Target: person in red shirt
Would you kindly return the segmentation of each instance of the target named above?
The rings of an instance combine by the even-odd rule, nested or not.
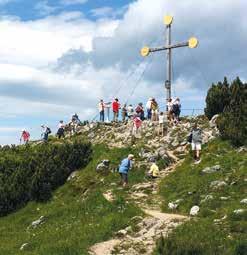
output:
[[[23,139],[24,144],[27,144],[29,141],[30,137],[30,133],[24,129],[23,128],[20,140],[20,144],[21,143]]]
[[[118,120],[120,105],[120,104],[117,98],[116,97],[113,103],[112,102],[113,117],[113,121],[117,122]]]

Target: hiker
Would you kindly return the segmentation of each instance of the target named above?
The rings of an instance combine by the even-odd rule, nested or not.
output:
[[[146,105],[147,113],[147,119],[150,120],[151,120],[152,112],[151,108],[152,100],[154,98],[149,98],[149,100],[148,100]]]
[[[120,105],[118,98],[115,98],[114,102],[112,103],[113,117],[113,121],[115,122],[119,121],[118,120]]]
[[[151,116],[152,114],[151,119],[153,121],[157,121],[158,119],[158,104],[154,98],[153,98],[151,102]]]
[[[136,114],[137,114],[143,122],[144,119],[144,111],[143,104],[141,103],[139,103],[135,110]]]
[[[122,108],[122,113],[121,111],[122,115],[122,121],[125,122],[127,117],[127,106],[125,103],[124,106]]]
[[[51,129],[48,127],[44,125],[41,125],[42,131],[41,136],[43,141],[46,142],[48,141],[48,137],[51,132]]]
[[[171,109],[173,116],[175,126],[177,124],[178,124],[181,111],[181,106],[180,99],[178,98],[176,98],[172,104],[172,109]]]
[[[75,122],[78,126],[81,122],[78,115],[77,114],[76,112],[74,115],[73,114],[71,120],[74,124]]]
[[[124,188],[125,187],[128,185],[128,173],[129,171],[132,167],[134,156],[133,154],[129,154],[127,158],[123,159],[120,165],[119,166],[119,173],[121,177],[121,184]]]
[[[26,144],[29,142],[30,137],[30,133],[24,129],[23,128],[20,139],[20,143],[21,143],[23,139],[23,143]]]
[[[199,164],[201,160],[200,158],[200,154],[202,142],[202,130],[199,128],[197,123],[195,123],[191,132],[188,139],[188,143],[189,141],[191,144],[192,149],[194,156],[195,163]]]
[[[168,98],[167,106],[168,120],[171,122],[173,119],[172,107],[173,105],[171,97],[169,100]]]
[[[103,100],[101,99],[98,105],[99,112],[100,116],[100,122],[104,122],[105,114],[105,105]]]
[[[158,135],[161,135],[163,138],[164,134],[164,130],[165,126],[164,128],[165,120],[165,116],[163,112],[160,112],[159,117],[159,124],[158,131]]]
[[[134,115],[133,118],[133,124],[132,135],[134,135],[134,136],[138,134],[140,129],[141,129],[142,122],[141,118],[137,115]]]
[[[59,139],[63,137],[64,139],[65,137],[65,133],[64,135],[65,129],[65,125],[62,119],[59,123],[58,128],[57,135]]]
[[[154,161],[153,159],[152,164],[149,171],[148,170],[147,177],[148,177],[152,179],[155,179],[159,177],[159,168],[155,162],[155,159]]]
[[[127,108],[127,114],[129,119],[133,119],[132,118],[134,114],[134,109],[131,103]]]

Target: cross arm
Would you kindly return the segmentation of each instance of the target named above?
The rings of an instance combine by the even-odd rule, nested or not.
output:
[[[178,43],[173,45],[158,47],[154,48],[150,48],[149,51],[150,53],[153,52],[161,51],[170,49],[182,47],[186,47],[189,46],[189,42],[185,42],[183,43]]]

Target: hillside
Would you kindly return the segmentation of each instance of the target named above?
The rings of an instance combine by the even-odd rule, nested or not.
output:
[[[174,128],[169,127],[166,136],[162,138],[157,136],[153,124],[145,122],[142,135],[135,137],[130,136],[130,126],[121,124],[104,125],[96,123],[81,128],[78,135],[71,138],[67,137],[67,141],[73,141],[82,137],[93,143],[93,150],[92,159],[87,166],[73,173],[66,184],[57,189],[49,201],[43,203],[29,202],[26,207],[0,219],[0,254],[40,254],[64,254],[68,255],[83,254],[110,254],[109,250],[116,254],[152,254],[158,240],[158,244],[155,254],[245,254],[238,252],[246,251],[246,224],[245,189],[247,164],[246,159],[247,153],[245,149],[240,152],[226,143],[214,138],[217,134],[216,128],[211,128],[207,120],[200,116],[198,120],[204,131],[203,161],[197,166],[192,163],[186,139],[192,124],[195,120],[184,118],[181,124]],[[119,176],[115,171],[121,159],[131,152],[136,156],[136,162],[130,174],[130,183],[128,188],[124,189],[118,186]],[[161,170],[161,179],[151,182],[144,178],[151,158],[155,158]],[[219,172],[208,174],[201,173],[202,169],[220,164]],[[110,160],[110,166],[96,172],[97,165],[104,159]],[[226,183],[218,190],[210,189],[210,183],[221,180]],[[195,205],[200,205],[199,214],[195,217],[189,217],[190,208]],[[179,200],[178,207],[172,210],[168,208],[167,204]],[[216,250],[212,250],[215,246],[215,240],[219,240]],[[169,239],[160,239],[161,234]],[[56,139],[52,139],[51,143],[57,143]],[[37,225],[33,222],[41,218]],[[237,214],[233,211],[241,209]],[[208,202],[206,198],[210,198],[214,197]],[[213,231],[216,223],[216,231]]]

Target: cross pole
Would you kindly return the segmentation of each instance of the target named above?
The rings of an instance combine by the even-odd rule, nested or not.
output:
[[[146,46],[141,49],[141,55],[144,57],[148,56],[149,54],[153,52],[162,51],[166,50],[167,52],[167,68],[166,72],[167,78],[165,82],[166,94],[166,99],[167,103],[168,101],[171,97],[171,90],[172,70],[172,49],[183,47],[195,48],[197,47],[199,42],[198,41],[195,37],[190,38],[187,42],[178,43],[172,45],[171,42],[171,26],[173,21],[173,17],[168,15],[164,17],[164,23],[166,26],[167,32],[166,41],[166,45],[164,46],[154,48],[150,48]]]

